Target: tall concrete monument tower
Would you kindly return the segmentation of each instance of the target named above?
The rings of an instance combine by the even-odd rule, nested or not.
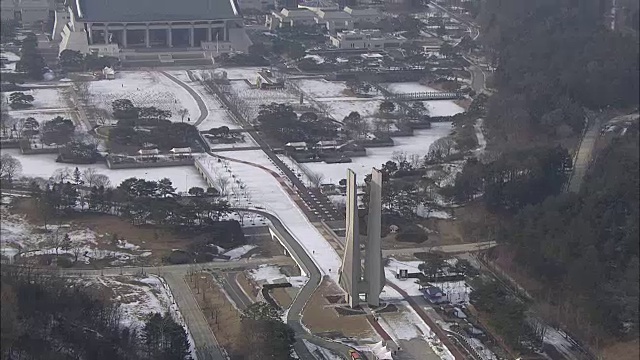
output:
[[[384,268],[382,263],[381,242],[381,207],[382,173],[376,169],[372,169],[372,178],[370,184],[370,196],[367,229],[367,240],[365,244],[365,254],[364,271],[362,271],[362,254],[360,243],[356,177],[355,173],[349,168],[347,176],[346,227],[344,255],[339,280],[341,286],[347,294],[349,306],[354,307],[360,304],[362,295],[370,306],[380,306],[379,296],[385,283]]]

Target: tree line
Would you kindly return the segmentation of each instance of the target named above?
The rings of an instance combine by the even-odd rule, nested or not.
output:
[[[211,225],[216,222],[231,211],[227,201],[216,198],[204,196],[182,196],[177,193],[170,180],[166,178],[157,181],[134,178],[125,179],[116,189],[104,184],[95,184],[86,187],[82,172],[77,167],[70,178],[61,178],[51,184],[48,183],[42,188],[34,182],[30,188],[38,204],[38,208],[46,223],[47,219],[59,215],[67,215],[76,211],[88,211],[99,212],[121,216],[135,225],[151,224],[174,227],[197,227]],[[193,189],[192,193],[205,193]]]

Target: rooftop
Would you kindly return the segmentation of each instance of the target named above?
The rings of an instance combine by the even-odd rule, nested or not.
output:
[[[317,15],[315,13],[307,9],[286,9],[286,8],[281,10],[281,14],[284,16],[292,18],[313,18]]]
[[[186,1],[164,0],[73,0],[73,10],[81,20],[95,22],[131,22],[211,20],[236,18],[240,16],[233,0],[190,0]]]
[[[352,18],[351,15],[345,12],[341,11],[333,11],[326,10],[322,11],[318,11],[318,17],[325,20],[349,20]]]
[[[352,15],[369,16],[373,16],[380,15],[380,11],[378,9],[372,8],[362,8],[356,7],[352,8],[348,6],[344,8],[344,12],[348,13]]]

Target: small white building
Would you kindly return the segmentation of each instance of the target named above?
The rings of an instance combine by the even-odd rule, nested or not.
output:
[[[318,149],[325,150],[335,150],[338,146],[338,142],[334,140],[329,140],[331,141],[320,141],[316,144]]]
[[[343,11],[327,10],[318,10],[316,13],[316,23],[324,26],[327,30],[331,32],[347,30],[353,30],[353,21],[351,15]]]
[[[392,34],[385,34],[378,30],[354,30],[338,32],[336,35],[330,35],[330,40],[332,45],[340,49],[375,49],[398,48],[406,41],[406,38],[400,35]]]
[[[141,156],[139,157],[144,159],[155,158],[158,154],[159,156],[159,150],[156,148],[152,149],[142,149],[138,150],[138,154]]]
[[[105,67],[102,71],[104,79],[111,80],[115,79],[115,71],[113,68],[109,67]]]
[[[279,12],[273,11],[266,19],[266,25],[270,30],[274,30],[278,28],[301,26],[307,26],[316,24],[316,14],[310,10],[306,9],[288,9],[284,8]]]
[[[307,148],[307,143],[305,142],[290,142],[285,144],[285,148],[291,148],[297,151],[306,150]]]

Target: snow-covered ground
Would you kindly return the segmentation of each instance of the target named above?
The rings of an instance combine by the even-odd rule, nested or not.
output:
[[[346,82],[338,81],[329,81],[322,79],[298,79],[300,80],[292,80],[300,89],[309,95],[317,98],[338,97],[345,96],[345,91],[349,90],[349,86],[346,86]]]
[[[22,216],[8,213],[3,205],[1,210],[0,233],[0,247],[6,256],[10,257],[22,251],[24,257],[48,254],[66,254],[72,257],[77,257],[79,262],[89,264],[93,260],[112,259],[111,264],[118,265],[151,255],[150,251],[141,250],[139,246],[130,243],[125,240],[119,240],[117,246],[123,251],[103,250],[109,240],[89,229],[71,229],[68,224],[49,224],[48,229],[52,232],[45,232],[43,226],[37,226],[30,223]],[[70,239],[68,246],[62,246],[62,240],[66,234]]]
[[[239,201],[238,206],[244,206],[260,208],[270,212],[277,216],[293,236],[314,260],[322,273],[330,275],[336,282],[341,261],[335,250],[308,220],[282,187],[287,185],[280,183],[270,174],[264,170],[250,165],[234,162],[229,162],[228,167],[232,174],[244,184],[245,188],[242,192],[249,194],[249,200],[239,192],[238,197]],[[259,164],[271,169],[275,169],[275,167],[261,150],[237,151],[220,153],[220,155]],[[227,171],[222,163],[218,163],[216,159],[209,157],[202,160],[205,169],[213,176]]]
[[[128,99],[132,101],[134,106],[147,107],[153,106],[159,109],[171,111],[172,115],[170,120],[178,122],[183,121],[178,111],[183,108],[189,110],[189,116],[193,121],[201,115],[196,102],[187,91],[160,72],[152,71],[123,71],[117,73],[115,80],[100,80],[90,82],[90,102],[98,108],[112,112],[112,102],[117,99]]]
[[[381,165],[392,158],[394,152],[405,152],[409,155],[416,154],[423,156],[427,154],[430,145],[440,138],[448,135],[452,128],[452,124],[447,122],[441,123],[433,123],[431,129],[421,130],[416,130],[413,137],[400,137],[394,138],[395,146],[391,147],[368,148],[366,157],[355,157],[351,163],[326,164],[327,163],[305,163],[300,165],[303,169],[324,175],[324,182],[336,184],[342,179],[346,177],[347,169],[351,169],[356,173],[358,182],[363,184],[365,175],[370,173],[372,167],[380,168]]]
[[[327,349],[320,347],[317,346],[311,343],[307,340],[303,338],[303,341],[305,345],[314,356],[315,357],[319,353],[323,356],[319,359],[332,360],[339,360],[344,359],[339,355],[337,355]]]
[[[20,119],[33,118],[42,126],[43,123],[53,119],[58,116],[68,119],[72,119],[71,114],[67,111],[61,111],[57,109],[27,109],[23,110],[15,110],[7,111],[12,120],[9,124],[17,123]]]
[[[260,266],[256,269],[252,269],[248,271],[249,276],[255,281],[261,283],[272,283],[282,280],[286,279],[286,275],[282,274],[280,267],[275,265],[269,265],[265,264]]]
[[[244,81],[231,81],[230,83],[233,94],[243,102],[247,111],[244,115],[248,120],[252,120],[257,117],[260,105],[274,103],[286,103],[291,104],[299,102],[299,97],[296,95],[284,89],[278,89],[266,90],[253,88]],[[255,83],[255,79],[250,81]]]
[[[205,181],[193,166],[184,166],[161,168],[121,169],[110,169],[103,163],[99,163],[87,165],[83,165],[63,164],[55,162],[57,154],[22,155],[18,149],[3,149],[1,152],[10,154],[21,162],[22,166],[22,176],[38,177],[49,179],[57,169],[69,168],[72,172],[77,166],[81,172],[88,168],[92,168],[96,169],[98,173],[106,175],[110,178],[112,186],[117,186],[124,180],[131,177],[143,178],[147,180],[159,180],[166,177],[170,179],[177,191],[186,191],[190,188],[195,186],[207,188]]]
[[[353,111],[358,112],[363,117],[370,117],[377,113],[380,104],[383,100],[372,100],[367,98],[345,97],[337,97],[333,98],[327,97],[325,98],[319,98],[315,100],[327,106],[327,110],[336,120],[341,121]]]
[[[229,256],[231,261],[232,260],[237,260],[239,259],[250,251],[256,248],[258,246],[254,245],[244,245],[230,250],[224,253],[223,255]]]
[[[201,83],[192,81],[191,80],[185,71],[170,71],[169,73],[185,83],[198,93],[205,103],[209,114],[205,120],[196,127],[202,131],[217,127],[226,126],[232,129],[241,128],[232,118],[228,112],[214,95],[209,93]],[[192,122],[195,118],[191,115]]]

